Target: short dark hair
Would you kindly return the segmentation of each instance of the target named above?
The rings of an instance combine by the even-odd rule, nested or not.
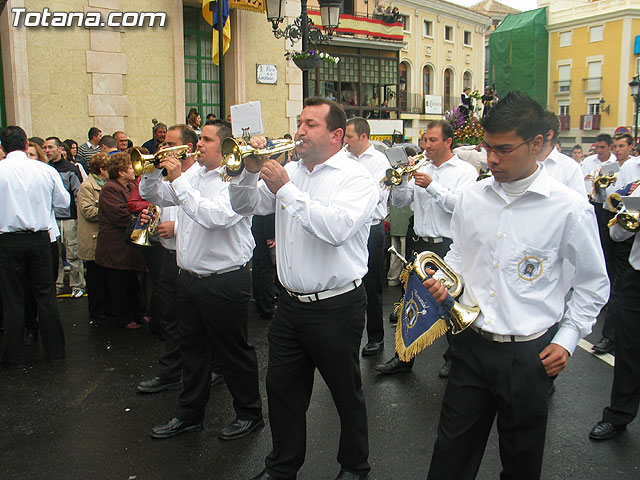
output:
[[[78,143],[72,139],[65,139],[64,142],[70,149],[73,146],[71,145],[76,145],[76,149],[78,147]]]
[[[617,140],[626,139],[628,145],[632,145],[634,144],[633,137],[628,133],[621,133],[614,136],[614,140]]]
[[[153,126],[153,130],[154,134],[159,128],[163,128],[166,130],[167,130],[167,126],[163,123],[159,122]]]
[[[595,142],[605,142],[610,146],[612,145],[613,141],[612,136],[606,133],[603,133],[596,136]]]
[[[187,145],[185,144],[191,143],[194,149],[198,140],[196,132],[190,127],[184,124],[177,124],[177,125],[170,126],[168,130],[175,130],[179,131],[181,139],[182,144]]]
[[[117,148],[117,144],[113,136],[107,135],[103,135],[99,142],[99,146],[103,145],[107,148],[111,149],[112,148]]]
[[[578,149],[582,151],[583,150],[581,145],[577,144],[572,147],[572,151]]]
[[[107,165],[107,169],[110,179],[114,180],[118,179],[120,171],[126,171],[131,163],[131,159],[129,153],[123,152],[119,152],[110,156]]]
[[[96,127],[91,127],[88,132],[88,139],[90,140],[101,133],[101,130]]]
[[[427,123],[426,129],[431,129],[440,126],[443,137],[444,142],[451,137],[453,143],[454,134],[454,130],[452,126],[448,121],[444,120],[434,120]]]
[[[109,154],[102,152],[94,154],[90,157],[89,161],[89,165],[90,173],[98,175],[101,171],[102,168],[106,168],[110,161],[111,157]]]
[[[546,139],[548,131],[548,125],[545,117],[544,110],[538,103],[529,96],[519,91],[511,91],[504,97],[498,101],[485,117],[483,117],[481,122],[482,126],[487,133],[505,133],[513,131],[520,137],[525,140],[534,139],[537,135],[541,135]]]
[[[342,107],[334,101],[323,97],[314,96],[312,97],[308,97],[304,102],[304,107],[310,106],[329,105],[329,111],[326,117],[327,128],[330,132],[340,128],[344,131],[346,130],[346,115]]]
[[[0,132],[0,140],[3,150],[7,154],[13,151],[24,151],[27,144],[27,136],[24,130],[18,126],[8,126],[1,131]]]
[[[54,141],[57,147],[63,147],[62,142],[59,137],[55,136],[51,136],[46,138],[46,141]]]
[[[547,110],[544,111],[545,120],[547,123],[547,133],[550,129],[553,133],[552,138],[548,138],[545,134],[546,140],[550,141],[553,146],[557,143],[559,128],[560,130],[560,124],[559,120],[557,116],[554,112]]]
[[[34,136],[34,137],[29,138],[29,141],[39,145],[40,148],[43,148],[44,142],[45,142],[43,138]]]
[[[354,128],[354,130],[358,136],[362,135],[363,133],[366,134],[367,140],[370,136],[370,126],[367,120],[361,117],[354,117],[347,120],[346,124],[347,126],[352,125]]]
[[[217,127],[216,133],[219,138],[221,142],[226,138],[232,136],[231,124],[225,120],[219,119],[207,120],[204,126],[213,126]]]

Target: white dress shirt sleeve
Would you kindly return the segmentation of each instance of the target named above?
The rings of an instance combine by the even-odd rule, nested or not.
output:
[[[250,173],[245,169],[241,174],[232,180],[229,186],[229,191],[231,203],[233,210],[241,215],[267,215],[275,212],[275,196],[269,189],[264,181],[259,181],[260,173]]]
[[[228,188],[224,188],[213,198],[208,198],[195,188],[190,185],[184,174],[171,182],[171,187],[178,198],[179,205],[182,209],[192,220],[205,229],[228,228],[234,225],[242,219],[242,216],[233,211],[230,201]]]
[[[606,272],[604,257],[599,239],[598,229],[595,217],[587,205],[578,218],[574,218],[572,227],[568,233],[568,237],[564,245],[564,252],[560,252],[575,268],[572,297],[567,304],[567,308],[559,329],[551,342],[562,346],[572,355],[579,340],[589,334],[597,316],[609,297],[609,282],[607,276],[602,272]]]
[[[407,176],[403,175],[402,183],[399,185],[393,187],[391,195],[392,199],[392,205],[395,207],[401,207],[411,205],[413,201],[414,195],[415,181],[412,179],[407,182]]]
[[[278,191],[276,195],[284,207],[306,232],[333,246],[339,246],[354,235],[365,223],[370,222],[374,210],[378,200],[378,192],[374,180],[364,168],[361,175],[349,178],[345,178],[339,195],[332,199],[327,206],[311,198],[307,192],[303,192],[290,181]]]
[[[173,189],[170,187],[169,182],[164,181],[160,169],[157,169],[152,172],[146,173],[143,174],[139,186],[139,191],[141,198],[161,207],[175,206],[180,204],[178,198]],[[181,177],[185,175],[182,173]]]
[[[458,169],[462,174],[458,179],[455,186],[454,191],[451,190],[435,180],[434,180],[426,187],[426,191],[433,197],[437,205],[446,212],[452,214],[461,190],[477,181],[477,174],[473,169]]]

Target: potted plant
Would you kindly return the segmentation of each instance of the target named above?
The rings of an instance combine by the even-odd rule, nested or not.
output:
[[[289,61],[293,61],[300,70],[307,71],[316,69],[322,61],[325,61],[336,64],[339,62],[339,58],[335,57],[323,52],[319,52],[315,50],[309,50],[308,52],[296,51],[289,51],[284,54],[285,58]]]

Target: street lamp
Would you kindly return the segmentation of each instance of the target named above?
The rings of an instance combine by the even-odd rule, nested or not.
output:
[[[285,14],[286,0],[266,0],[267,19],[271,22],[275,38],[284,38],[291,41],[291,45],[300,40],[302,52],[309,52],[309,43],[314,44],[314,50],[317,43],[328,43],[338,25],[342,0],[318,0],[324,32],[308,17],[307,6],[307,0],[301,0],[301,15],[295,19],[293,23],[281,30],[278,25],[284,21]],[[303,98],[309,97],[308,70],[302,69],[303,79]]]
[[[635,103],[635,118],[634,141],[634,145],[637,141],[638,135],[638,118],[640,107],[640,80],[637,74],[629,84],[631,91],[631,95],[634,99]]]

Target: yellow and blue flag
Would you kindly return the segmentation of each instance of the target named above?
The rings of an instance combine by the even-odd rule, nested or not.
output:
[[[218,8],[214,6],[213,11],[211,11],[210,4],[215,4],[215,0],[202,0],[202,13],[205,20],[213,27],[212,44],[212,60],[214,64],[219,65],[220,53],[218,33],[222,24],[223,32],[223,41],[222,56],[226,53],[229,48],[231,37],[230,21],[228,20],[229,14],[229,0],[224,0],[223,9],[223,17],[222,22],[219,21],[218,16]]]

